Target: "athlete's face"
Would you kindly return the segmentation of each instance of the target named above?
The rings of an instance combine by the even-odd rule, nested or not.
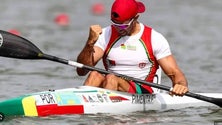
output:
[[[123,22],[119,22],[112,20],[111,21],[112,24],[116,29],[121,36],[123,36],[130,35],[134,25],[136,19],[134,18],[136,17],[132,18],[129,20]]]

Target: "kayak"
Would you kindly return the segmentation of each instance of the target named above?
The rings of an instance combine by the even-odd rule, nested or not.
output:
[[[78,87],[46,91],[35,93],[25,95],[0,102],[0,120],[2,120],[8,116],[36,116],[40,117],[54,115],[84,114],[91,114],[104,113],[119,114],[135,112],[140,112],[154,110],[161,110],[178,109],[190,107],[211,106],[215,106],[214,104],[203,101],[193,98],[186,96],[181,97],[177,96],[171,96],[167,93],[162,92],[158,92],[153,94],[132,94],[124,92],[116,91],[109,90],[101,88],[86,86],[80,86]],[[218,93],[198,93],[201,95],[218,98],[222,97],[222,94]]]

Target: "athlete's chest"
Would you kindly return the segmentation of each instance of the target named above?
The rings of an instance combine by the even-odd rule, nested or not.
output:
[[[115,62],[120,64],[129,63],[136,63],[147,62],[148,60],[148,55],[145,44],[139,39],[131,39],[127,40],[121,39],[120,40],[115,43],[114,43],[109,52],[107,58],[110,60],[115,60]]]

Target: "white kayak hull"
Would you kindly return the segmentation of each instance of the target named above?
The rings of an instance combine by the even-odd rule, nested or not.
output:
[[[16,115],[17,116],[44,116],[55,115],[78,114],[92,114],[103,113],[120,114],[124,114],[134,112],[138,112],[154,110],[160,110],[179,109],[189,107],[212,106],[216,106],[210,103],[198,100],[190,97],[185,97],[171,96],[167,93],[142,94],[131,94],[123,92],[115,91],[94,87],[84,86],[80,86],[80,87],[47,91],[36,93],[26,95],[4,101],[0,102],[0,119],[6,116]],[[222,97],[222,94],[218,93],[198,93],[206,96],[218,98]]]

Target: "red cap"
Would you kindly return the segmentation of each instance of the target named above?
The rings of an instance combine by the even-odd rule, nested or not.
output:
[[[145,10],[145,5],[141,2],[139,2],[135,0],[115,0],[115,1],[112,6],[111,11],[111,19],[117,21],[123,22],[130,19],[134,17],[139,13],[143,13]]]

